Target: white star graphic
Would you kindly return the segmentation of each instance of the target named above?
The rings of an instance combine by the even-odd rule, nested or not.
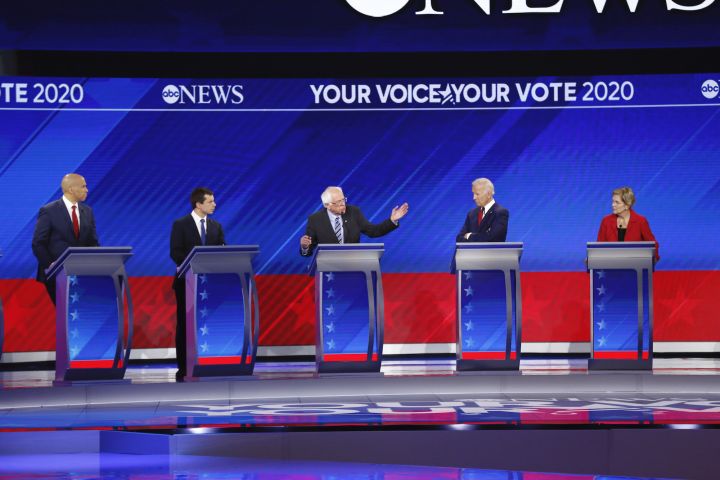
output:
[[[603,319],[599,322],[597,322],[598,329],[600,330],[604,330],[606,327],[606,323],[604,319]]]
[[[605,310],[605,304],[603,303],[598,303],[597,306],[599,312],[604,312]]]
[[[598,296],[602,296],[606,293],[606,289],[604,285],[602,285],[598,288],[595,289],[598,291]]]
[[[465,312],[468,313],[472,312],[473,310],[472,304],[468,304],[463,308],[465,308]]]
[[[78,282],[77,277],[76,275],[72,275],[68,277],[69,281],[70,281],[70,285],[77,285]]]
[[[471,331],[474,329],[474,326],[472,321],[467,321],[469,322],[465,322],[464,324],[466,328],[466,330]]]
[[[326,281],[329,282],[333,281],[334,280],[334,276],[333,272],[328,272],[330,273],[326,273]]]
[[[71,321],[75,321],[79,319],[79,314],[77,310],[72,311],[74,312],[70,312],[71,317]]]
[[[465,272],[464,273],[465,279],[468,280],[472,278],[472,272],[468,271],[467,271]]]
[[[467,296],[472,296],[474,292],[471,286],[469,286],[465,289],[464,290]]]
[[[72,293],[74,294],[70,295],[71,301],[71,303],[76,303],[79,301],[80,297],[81,296],[77,293]]]
[[[599,270],[595,273],[597,273],[599,279],[601,279],[605,277],[605,272],[603,270]]]
[[[327,342],[328,351],[329,350],[334,350],[335,348],[335,344],[334,340],[331,339],[331,340]]]
[[[205,275],[199,275],[199,277],[201,284],[205,284],[207,281],[207,276]]]
[[[208,342],[206,342],[201,345],[201,350],[204,354],[205,353],[207,352],[209,347],[207,343]]]
[[[598,346],[602,347],[605,346],[607,341],[605,337],[604,336],[600,338],[599,338],[598,342]]]
[[[466,346],[467,348],[471,348],[475,346],[473,339],[471,338],[467,338],[465,341]]]
[[[207,316],[209,312],[207,308],[206,309],[205,307],[200,310],[201,316],[201,318],[203,318]]]
[[[79,350],[76,346],[72,346],[70,350],[70,354],[71,358],[72,358],[76,357],[79,352]]]
[[[328,317],[334,315],[335,311],[335,310],[333,305],[328,306],[330,307],[326,307]]]
[[[202,326],[200,330],[202,336],[205,336],[209,334],[209,330],[206,324]]]
[[[331,322],[327,324],[326,327],[328,331],[328,333],[332,333],[335,331],[335,327],[334,322]]]
[[[206,290],[203,291],[199,293],[201,300],[208,300],[208,294]]]
[[[77,338],[79,334],[79,332],[76,327],[75,329],[74,329],[70,332],[71,334],[71,338]]]
[[[326,289],[326,293],[328,298],[332,298],[335,297],[335,293],[333,289],[332,288],[327,290]]]

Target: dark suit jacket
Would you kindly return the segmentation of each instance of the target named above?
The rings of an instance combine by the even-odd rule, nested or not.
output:
[[[655,253],[655,261],[659,261],[659,244],[655,238],[650,228],[649,223],[645,217],[631,210],[630,213],[630,219],[627,225],[624,241],[654,241],[656,246]],[[615,242],[619,241],[617,227],[617,216],[614,214],[609,214],[602,219],[598,234],[597,241],[602,242]]]
[[[484,216],[482,221],[478,226],[478,214],[481,207],[477,207],[469,212],[462,228],[456,239],[457,242],[502,242],[506,241],[509,216],[509,211],[496,202]],[[469,239],[465,239],[466,233],[471,233]]]
[[[90,247],[99,245],[94,216],[91,207],[82,203],[78,203],[80,229],[79,238],[76,239],[73,230],[72,220],[62,198],[47,204],[40,208],[32,242],[32,250],[38,261],[37,281],[46,282],[44,271],[69,247]]]
[[[170,247],[170,256],[177,266],[180,266],[192,249],[196,246],[202,245],[200,235],[194,220],[190,214],[189,214],[174,221],[171,232]],[[216,246],[225,245],[224,233],[221,224],[209,217],[206,217],[206,245],[212,245]]]
[[[362,233],[369,237],[380,237],[396,229],[398,225],[394,224],[389,218],[378,224],[370,223],[358,207],[351,205],[346,205],[346,212],[342,217],[344,243],[360,243],[360,233]],[[335,234],[333,225],[331,224],[326,207],[309,216],[305,234],[313,239],[306,256],[310,256],[317,244],[338,244],[339,242]]]

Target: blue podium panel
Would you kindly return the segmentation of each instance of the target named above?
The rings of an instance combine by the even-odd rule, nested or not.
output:
[[[349,245],[318,245],[311,264],[310,274],[315,276],[316,322],[316,364],[319,373],[332,372],[380,372],[382,356],[384,313],[382,284],[379,261],[384,249],[382,244],[353,244]]]
[[[368,361],[368,344],[371,337],[371,313],[370,309],[371,297],[368,286],[371,282],[369,275],[364,272],[328,272],[323,274],[321,280],[322,310],[320,320],[320,332],[323,350],[321,361]],[[378,351],[373,346],[378,343],[374,341],[371,354],[376,361]]]
[[[196,344],[199,365],[208,365],[226,363],[242,363],[243,350],[245,346],[245,305],[241,277],[236,274],[202,274],[197,277],[196,302],[196,309],[198,321],[196,325]]]
[[[87,380],[119,380],[123,378],[131,350],[133,313],[128,281],[124,265],[132,255],[130,247],[69,247],[46,272],[48,278],[56,277],[56,382]]]
[[[591,340],[592,350],[589,368],[600,369],[652,369],[652,273],[654,250],[654,242],[590,242],[588,246],[588,266],[591,276]]]
[[[185,278],[186,298],[186,327],[187,361],[186,368],[190,378],[218,376],[251,375],[254,369],[259,333],[259,303],[253,268],[253,262],[260,249],[257,245],[199,246],[193,249],[178,270],[178,275]]]
[[[68,325],[68,348],[71,368],[104,367],[109,367],[113,365],[117,346],[118,326],[121,322],[117,302],[117,294],[114,279],[108,276],[86,275],[73,275],[66,277],[68,297],[67,301],[69,318]]]
[[[519,259],[522,252],[522,243],[457,243],[452,269],[457,274],[457,339],[456,350],[458,370],[507,369],[519,369],[521,330],[521,297],[519,277]]]

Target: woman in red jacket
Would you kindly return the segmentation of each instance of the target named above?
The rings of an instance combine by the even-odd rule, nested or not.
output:
[[[659,261],[659,245],[652,232],[646,218],[631,210],[635,202],[635,197],[631,188],[627,187],[624,187],[613,190],[612,194],[612,209],[613,213],[603,218],[598,234],[597,241],[602,242],[633,241],[654,241],[656,246],[655,251],[655,261]]]

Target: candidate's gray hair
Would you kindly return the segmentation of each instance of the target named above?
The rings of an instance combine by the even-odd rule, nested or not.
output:
[[[472,187],[479,186],[477,185],[482,186],[490,191],[490,192],[493,196],[495,192],[493,183],[488,179],[486,178],[476,178],[472,183]]]
[[[332,192],[338,192],[344,196],[343,192],[341,187],[335,186],[328,186],[321,195],[321,199],[322,203],[326,206],[332,202]]]

